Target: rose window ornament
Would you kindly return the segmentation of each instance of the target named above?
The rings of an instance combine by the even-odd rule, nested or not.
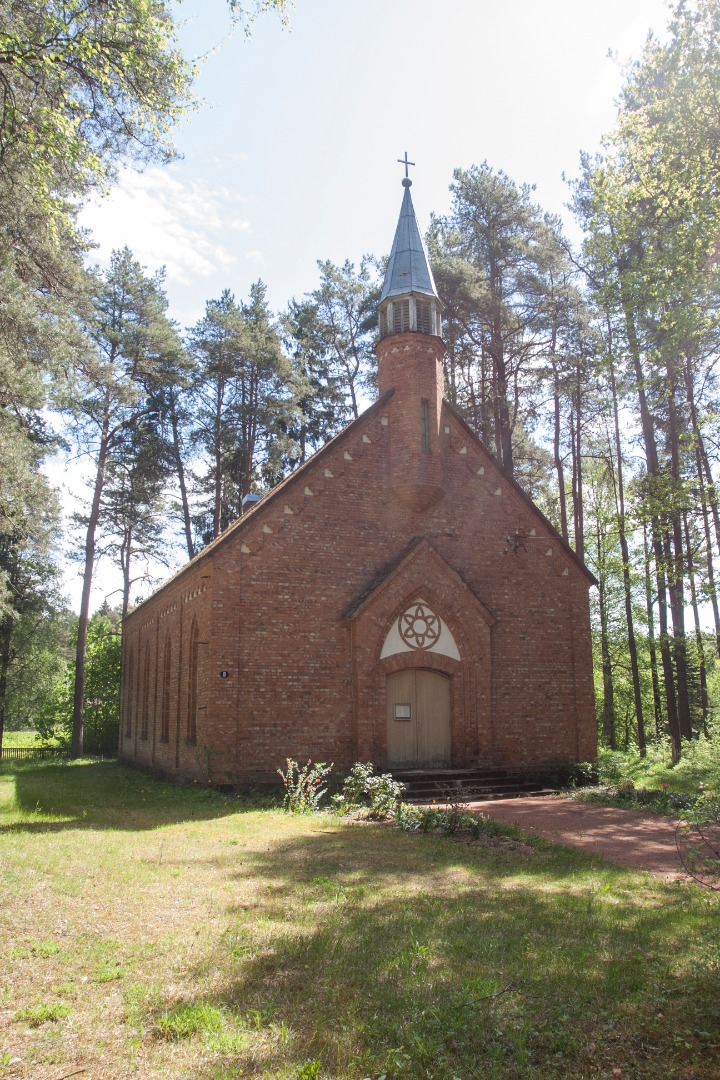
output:
[[[441,631],[441,621],[424,603],[419,601],[411,605],[400,617],[398,621],[398,628],[401,638],[406,645],[412,649],[430,649],[438,641]]]

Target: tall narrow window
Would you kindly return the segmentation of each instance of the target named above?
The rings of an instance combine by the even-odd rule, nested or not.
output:
[[[426,334],[431,334],[431,307],[429,302],[420,301],[416,301],[416,312],[417,330]]]
[[[170,706],[171,657],[171,640],[169,632],[165,640],[161,709],[161,733],[160,737],[162,742],[169,742]]]
[[[430,452],[429,433],[429,403],[428,399],[421,399],[421,439],[423,452]]]
[[[136,690],[134,683],[135,675],[134,666],[134,653],[131,649],[129,656],[127,674],[127,678],[125,682],[124,709],[125,707],[125,737],[130,737],[132,733],[132,706],[133,700]]]
[[[147,644],[145,651],[143,676],[142,699],[141,739],[147,740],[148,736],[149,718],[150,682],[150,645]]]
[[[197,623],[194,623],[191,634],[190,649],[190,665],[188,691],[187,741],[194,744],[197,739],[198,676],[199,644],[199,635]]]

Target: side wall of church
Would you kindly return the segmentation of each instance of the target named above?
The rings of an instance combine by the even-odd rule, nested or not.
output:
[[[210,565],[203,561],[186,571],[125,620],[123,634],[123,679],[119,744],[119,758],[150,770],[202,780],[209,778],[207,745],[213,743],[208,731],[210,616]]]

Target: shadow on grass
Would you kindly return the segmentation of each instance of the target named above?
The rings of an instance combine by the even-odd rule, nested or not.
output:
[[[144,830],[178,822],[208,820],[260,807],[261,801],[226,795],[202,786],[163,780],[113,762],[80,760],[75,762],[52,761],[28,763],[10,762],[0,765],[0,784],[9,779],[14,783],[14,806],[9,807],[9,821],[0,824],[0,832],[54,833],[73,829],[102,828]]]
[[[366,1076],[522,1078],[609,1075],[618,1067],[634,1077],[673,1075],[673,1061],[697,1078],[719,1076],[716,916],[699,891],[685,885],[649,885],[598,859],[554,848],[515,853],[470,848],[444,839],[341,826],[278,844],[247,859],[238,878],[260,878],[265,886],[252,905],[228,909],[228,927],[190,977],[213,976],[213,1000],[248,1036],[248,1049],[227,1056],[225,1075],[280,1073],[291,1063],[320,1062],[322,1076],[353,1078]]]

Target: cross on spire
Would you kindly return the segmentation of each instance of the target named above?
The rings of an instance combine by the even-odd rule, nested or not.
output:
[[[408,160],[407,150],[405,151],[403,159],[397,159],[398,163],[404,164],[405,168],[405,178],[403,182],[403,186],[410,186],[411,182],[409,178],[408,166],[415,166],[415,163]]]

